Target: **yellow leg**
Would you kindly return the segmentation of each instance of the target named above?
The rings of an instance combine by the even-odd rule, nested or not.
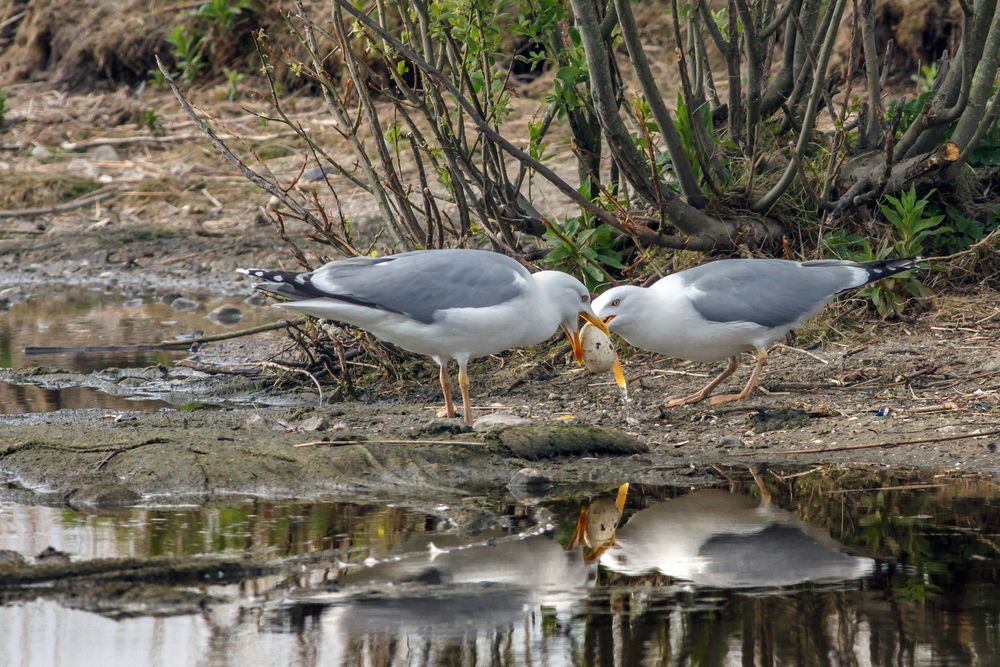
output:
[[[459,384],[462,397],[464,417],[466,423],[471,426],[473,421],[471,402],[469,392],[469,381],[467,372],[467,368],[465,364],[460,364],[459,369]]]
[[[445,401],[445,416],[449,418],[455,417],[455,413],[449,374],[447,368],[446,362],[439,365],[440,371],[439,378]]]
[[[738,356],[729,357],[729,363],[727,368],[702,389],[690,395],[678,398],[668,399],[665,404],[665,407],[673,407],[696,403],[705,400],[717,386],[734,373],[738,366]]]
[[[740,393],[736,394],[729,394],[714,396],[709,401],[710,405],[716,405],[743,399],[749,397],[758,385],[762,370],[768,358],[768,354],[765,348],[755,351],[756,360],[756,364],[746,385]]]

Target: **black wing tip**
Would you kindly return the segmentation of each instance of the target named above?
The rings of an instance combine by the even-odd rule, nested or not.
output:
[[[301,287],[310,282],[310,274],[306,273],[292,272],[254,268],[239,268],[235,270],[241,274],[262,280],[270,283],[285,284],[292,284]]]
[[[858,266],[865,269],[868,273],[870,282],[882,279],[896,274],[914,269],[922,268],[921,265],[924,259],[919,256],[908,258],[886,259],[866,262],[859,262]]]

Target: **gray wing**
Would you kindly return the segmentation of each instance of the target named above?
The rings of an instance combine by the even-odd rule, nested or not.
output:
[[[791,261],[771,259],[736,259],[711,262],[685,271],[679,274],[685,285],[694,287],[699,293],[692,298],[692,306],[706,319],[717,322],[752,322],[765,327],[778,327],[794,323],[815,311],[838,292],[863,284],[867,281],[867,271],[850,262],[821,262],[802,264]]]
[[[452,308],[483,308],[506,302],[522,294],[531,274],[516,261],[504,255],[481,250],[446,249],[417,251],[379,258],[358,257],[328,263],[305,277],[315,296],[322,296],[400,313],[424,323],[432,322],[436,311]]]

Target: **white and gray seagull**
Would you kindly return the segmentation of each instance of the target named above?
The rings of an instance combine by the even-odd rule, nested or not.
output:
[[[470,359],[545,341],[561,327],[569,339],[578,363],[582,360],[578,321],[581,317],[606,333],[608,328],[592,313],[589,290],[577,279],[561,271],[530,272],[515,260],[502,254],[472,249],[444,249],[415,251],[381,257],[357,257],[333,261],[311,272],[298,273],[252,268],[237,271],[263,281],[253,287],[291,300],[276,306],[315,317],[354,325],[406,350],[431,357],[440,367],[440,380],[448,417],[455,416],[447,364],[449,359],[457,360],[465,421],[472,424],[467,366]]]
[[[767,348],[817,313],[837,294],[916,267],[919,259],[896,259],[861,262],[830,260],[799,262],[776,259],[730,259],[711,262],[664,277],[649,287],[621,286],[610,289],[594,300],[594,311],[608,326],[635,347],[677,358],[699,362],[713,362],[729,358],[728,367],[701,390],[687,396],[666,400],[667,407],[696,403],[708,398],[713,390],[737,369],[739,353],[750,352],[756,356],[756,364],[744,389],[739,393],[713,396],[710,403],[717,404],[747,398],[759,383],[761,371],[768,358]]]

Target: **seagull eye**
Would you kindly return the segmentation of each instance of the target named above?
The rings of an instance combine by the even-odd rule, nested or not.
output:
[[[619,306],[621,302],[621,298],[617,298],[612,301],[610,305],[613,307],[615,307]]]
[[[585,303],[589,301],[589,294],[588,294],[581,295],[581,301]]]

